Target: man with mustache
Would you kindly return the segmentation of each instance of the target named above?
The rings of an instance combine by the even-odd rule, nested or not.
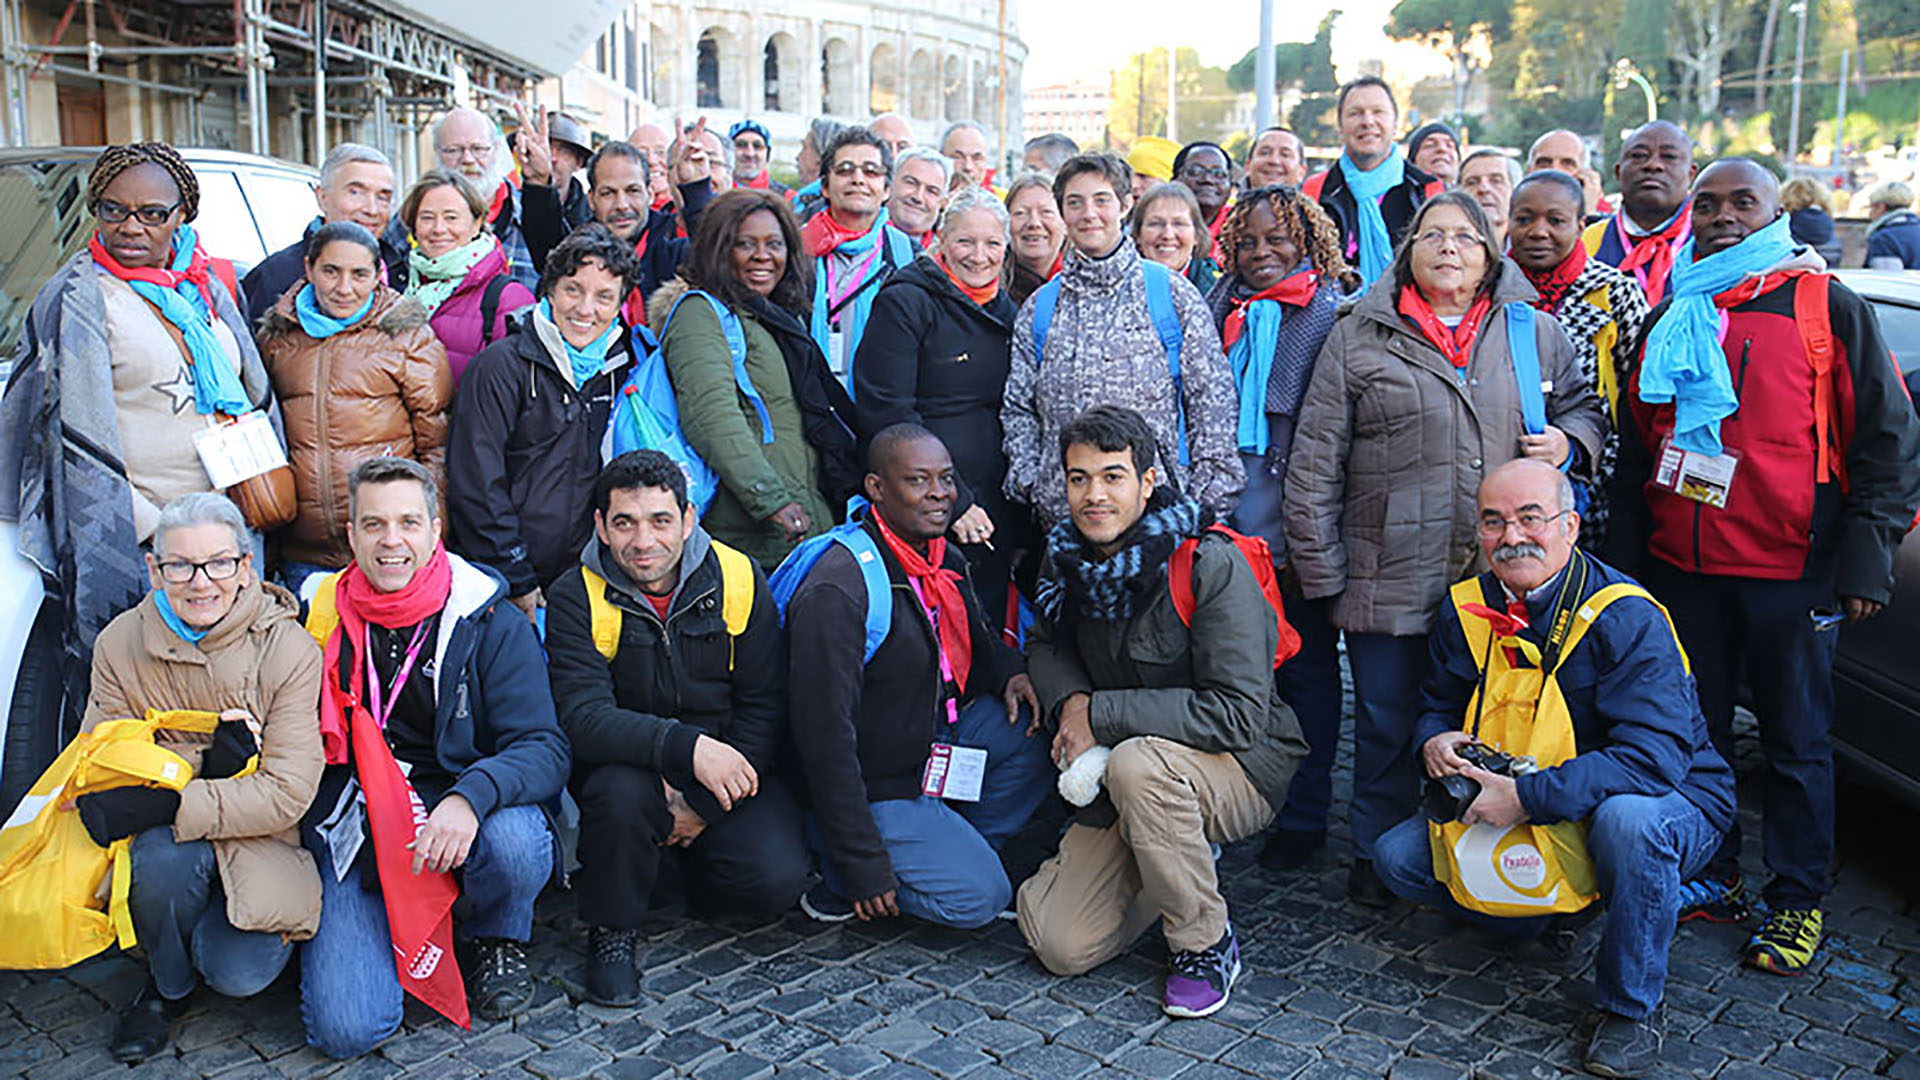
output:
[[[1708,738],[1706,722],[1690,690],[1692,676],[1663,609],[1630,578],[1577,549],[1580,520],[1566,474],[1541,460],[1517,459],[1490,471],[1478,489],[1479,545],[1491,569],[1454,587],[1431,632],[1432,665],[1421,690],[1421,715],[1414,742],[1429,778],[1466,777],[1479,789],[1458,820],[1474,830],[1584,822],[1590,876],[1609,908],[1594,967],[1597,1023],[1584,1054],[1586,1070],[1607,1077],[1638,1077],[1656,1066],[1664,1035],[1667,956],[1685,879],[1705,864],[1734,818],[1734,775]],[[1446,909],[1516,936],[1571,935],[1547,916],[1499,917],[1466,905],[1487,895],[1462,852],[1442,885],[1432,826],[1424,813],[1400,823],[1374,843],[1374,867],[1388,888],[1405,899]],[[1468,762],[1459,751],[1477,738],[1509,753],[1537,752],[1556,726],[1578,752],[1523,776],[1498,775]],[[1538,829],[1507,833],[1508,852],[1542,836]],[[1505,720],[1504,740],[1488,731],[1495,717],[1531,716],[1531,724]],[[1516,870],[1514,888],[1529,884]]]
[[[1612,505],[1633,519],[1607,542],[1616,559],[1645,561],[1641,577],[1668,605],[1695,667],[1700,704],[1719,752],[1730,759],[1735,688],[1743,670],[1765,755],[1764,858],[1772,876],[1763,893],[1770,915],[1742,950],[1746,964],[1775,973],[1794,974],[1812,962],[1822,937],[1821,899],[1834,883],[1835,780],[1831,738],[1834,652],[1839,622],[1870,619],[1894,598],[1893,558],[1920,502],[1920,427],[1870,306],[1825,272],[1822,258],[1793,241],[1774,174],[1751,160],[1727,157],[1701,171],[1690,198],[1691,237],[1677,252],[1665,302],[1653,310],[1620,406],[1621,457]],[[1691,883],[1680,917],[1738,922],[1747,912],[1737,823],[1700,879]]]

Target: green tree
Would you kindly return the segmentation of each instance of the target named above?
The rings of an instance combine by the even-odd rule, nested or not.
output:
[[[1497,44],[1508,37],[1512,23],[1512,0],[1400,0],[1391,13],[1386,29],[1389,37],[1402,40],[1422,39],[1445,52],[1453,62],[1453,120],[1463,120],[1468,91],[1473,76],[1481,68],[1469,46],[1482,34],[1489,42]]]
[[[1308,92],[1337,90],[1338,81],[1332,61],[1331,36],[1333,25],[1343,12],[1336,9],[1328,12],[1319,24],[1314,38],[1308,42],[1287,42],[1274,45],[1276,90],[1295,85]],[[1256,91],[1255,76],[1258,49],[1256,45],[1227,70],[1227,85],[1239,93]]]
[[[1111,144],[1127,148],[1141,135],[1167,136],[1166,93],[1167,51],[1162,48],[1134,56],[1112,76],[1112,101],[1109,112],[1108,136]],[[1195,50],[1182,47],[1175,52],[1176,70],[1177,137],[1182,143],[1202,139],[1217,140],[1225,134],[1225,118],[1236,96],[1229,89],[1224,69],[1202,65]]]

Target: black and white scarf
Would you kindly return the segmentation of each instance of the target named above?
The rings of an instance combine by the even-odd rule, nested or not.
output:
[[[1094,620],[1122,622],[1132,617],[1137,599],[1157,585],[1175,548],[1184,540],[1200,535],[1212,522],[1212,513],[1193,500],[1174,497],[1164,489],[1154,491],[1144,515],[1122,536],[1120,549],[1105,557],[1083,537],[1071,519],[1061,521],[1049,533],[1047,543],[1053,573],[1041,579],[1037,596],[1041,612],[1057,624],[1061,619],[1063,602],[1071,602],[1076,612]]]

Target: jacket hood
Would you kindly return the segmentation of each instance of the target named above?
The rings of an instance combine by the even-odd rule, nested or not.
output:
[[[932,255],[922,253],[906,266],[898,269],[883,282],[876,295],[890,288],[917,287],[954,306],[958,309],[980,314],[1009,330],[1017,310],[1007,295],[1009,285],[1005,281],[995,297],[984,306],[974,303],[953,281]]]
[[[1401,316],[1398,309],[1398,288],[1390,271],[1374,283],[1350,310],[1359,317],[1380,323],[1412,335],[1418,335]],[[1494,307],[1516,301],[1532,303],[1539,296],[1520,267],[1510,259],[1503,256],[1501,260],[1501,272],[1492,294]]]
[[[412,297],[394,290],[383,281],[376,285],[372,310],[358,329],[370,324],[392,339],[428,324],[428,315],[423,305]],[[307,283],[304,277],[295,282],[260,319],[261,334],[271,337],[289,335],[301,329],[295,307],[295,298]]]
[[[620,594],[636,606],[642,603],[641,592],[636,584],[601,543],[596,534],[590,538],[582,554],[582,564],[606,580],[609,589]],[[712,538],[697,522],[682,551],[681,571],[672,595],[677,598],[686,581],[688,567],[699,568],[712,550]]]
[[[1086,256],[1069,247],[1060,276],[1063,282],[1063,288],[1092,293],[1108,292],[1138,275],[1138,266],[1141,260],[1135,244],[1123,233],[1116,250],[1100,258]]]
[[[664,332],[664,320],[680,297],[693,289],[692,285],[682,277],[676,276],[661,284],[647,301],[646,310],[649,327],[658,335]]]
[[[275,623],[285,620],[300,624],[299,603],[291,593],[277,585],[257,579],[239,591],[233,607],[208,633],[197,646],[190,646],[167,626],[159,611],[154,593],[149,592],[140,603],[143,644],[151,655],[179,659],[198,654],[209,655],[225,648],[252,633],[268,631]]]
[[[443,634],[450,633],[452,622],[473,617],[497,602],[506,598],[507,585],[504,578],[486,566],[471,562],[449,551],[448,556],[452,571],[452,582],[448,601],[443,613],[453,618],[443,620]]]
[[[1920,215],[1911,210],[1900,209],[1882,216],[1871,223],[1868,230],[1869,235],[1887,227],[1914,224],[1920,224]]]

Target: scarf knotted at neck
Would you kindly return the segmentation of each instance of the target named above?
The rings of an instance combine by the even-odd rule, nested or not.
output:
[[[253,407],[234,366],[213,330],[214,310],[209,259],[192,226],[183,224],[174,231],[172,260],[167,268],[124,267],[106,248],[97,231],[88,240],[89,251],[96,266],[129,285],[135,293],[157,308],[162,318],[179,330],[186,344],[193,377],[196,409],[198,413],[237,416],[249,412]]]
[[[1630,222],[1624,208],[1617,212],[1614,226],[1625,252],[1618,269],[1635,277],[1646,295],[1649,305],[1657,305],[1665,295],[1679,250],[1691,237],[1691,205],[1689,201],[1682,205],[1672,218],[1660,229],[1642,236],[1635,236],[1629,232]]]
[[[1240,451],[1264,455],[1268,450],[1269,428],[1265,414],[1267,390],[1277,352],[1285,304],[1299,309],[1312,301],[1318,288],[1318,275],[1304,262],[1287,277],[1264,290],[1237,301],[1225,321],[1221,335],[1239,392],[1237,437]]]
[[[407,294],[417,299],[431,316],[451,295],[468,273],[499,246],[499,241],[489,232],[482,231],[476,238],[437,257],[429,257],[416,247],[410,252]]]
[[[154,593],[157,610],[166,626],[179,637],[190,644],[196,645],[211,631],[212,627],[204,628],[189,627],[174,610],[164,589],[155,589]]]
[[[1397,146],[1371,170],[1362,170],[1344,150],[1338,163],[1358,210],[1358,227],[1359,271],[1364,285],[1369,286],[1387,271],[1393,259],[1392,242],[1380,204],[1384,195],[1405,181],[1405,160]]]
[[[850,374],[852,357],[860,342],[876,289],[864,287],[882,269],[889,215],[883,207],[871,226],[864,231],[847,228],[835,220],[830,210],[816,214],[803,229],[803,241],[816,261],[810,333],[830,362],[835,359],[831,345],[832,307],[843,306],[840,316],[845,334],[845,364]],[[847,280],[831,281],[831,256],[836,253],[859,260]]]
[[[556,335],[565,349],[576,388],[584,388],[587,382],[602,370],[611,347],[624,328],[616,317],[602,335],[583,347],[576,347],[560,332],[552,311],[550,299],[542,299],[538,306],[539,316],[555,327]]]
[[[1689,237],[1678,252],[1668,287],[1672,298],[1665,313],[1647,334],[1639,382],[1640,398],[1649,404],[1674,403],[1674,441],[1681,449],[1709,454],[1721,453],[1720,422],[1739,408],[1730,368],[1722,348],[1723,318],[1714,297],[1785,261],[1796,248],[1784,213],[1767,226],[1751,234],[1730,248],[1695,260],[1696,237]]]
[[[303,330],[307,335],[317,340],[324,340],[357,324],[367,316],[373,305],[378,288],[371,290],[360,308],[346,319],[337,319],[329,315],[319,306],[315,286],[309,282],[296,294],[295,303],[296,314]]]
[[[1546,272],[1537,274],[1532,270],[1521,268],[1539,295],[1534,305],[1538,310],[1550,314],[1554,313],[1586,266],[1589,259],[1585,244],[1576,238],[1572,250],[1560,263]]]
[[[944,535],[928,542],[926,555],[922,555],[892,531],[876,508],[871,514],[884,542],[910,580],[919,586],[917,591],[938,631],[939,643],[952,669],[956,686],[964,695],[971,667],[970,625],[957,571],[945,567],[946,539]]]
[[[1442,323],[1425,298],[1413,284],[1402,287],[1398,302],[1398,310],[1418,327],[1426,339],[1437,348],[1456,369],[1465,370],[1470,360],[1474,343],[1492,306],[1491,294],[1482,295],[1469,307],[1456,328],[1449,328]]]
[[[1046,540],[1058,581],[1042,580],[1040,606],[1045,615],[1057,622],[1063,617],[1062,603],[1070,603],[1079,614],[1100,621],[1122,622],[1132,618],[1141,594],[1160,578],[1175,548],[1185,539],[1199,535],[1211,522],[1213,516],[1194,500],[1169,498],[1163,489],[1154,493],[1142,518],[1121,537],[1121,547],[1109,556],[1103,556],[1085,539],[1070,518],[1057,523]]]
[[[958,277],[942,255],[935,255],[935,260],[951,282],[976,304],[984,307],[993,300],[1000,290],[1000,280],[998,276],[992,279],[984,286],[977,287],[968,285]]]
[[[426,815],[424,805],[400,769],[375,716],[361,703],[370,664],[366,656],[369,624],[394,629],[416,626],[446,607],[451,588],[451,566],[443,544],[405,587],[392,593],[380,593],[353,563],[337,578],[335,597],[339,620],[326,640],[321,703],[321,735],[327,764],[351,763],[364,795],[375,860],[399,980],[404,990],[464,1027],[469,1021],[463,981],[453,957],[451,909],[460,891],[450,873],[412,872],[412,844]],[[342,681],[342,648],[351,658],[351,673]]]

